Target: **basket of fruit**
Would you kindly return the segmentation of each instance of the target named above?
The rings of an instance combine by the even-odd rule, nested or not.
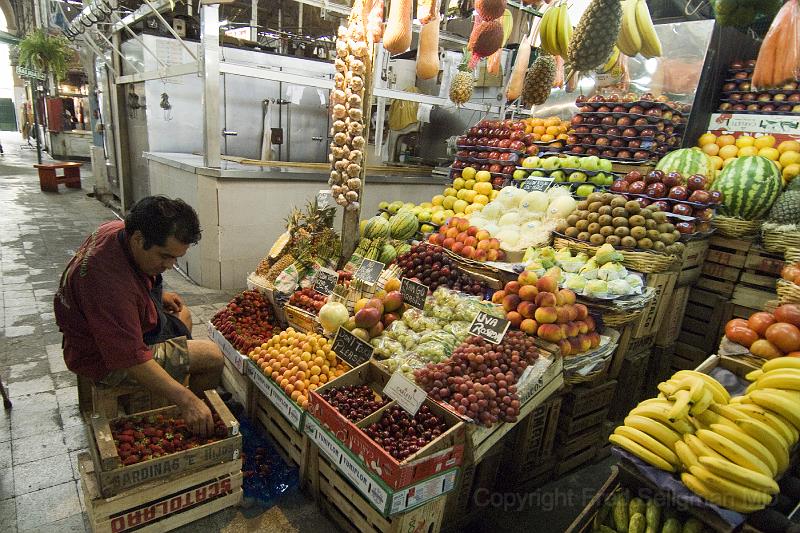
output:
[[[668,255],[664,253],[651,251],[618,250],[623,256],[622,264],[629,269],[644,273],[657,273],[667,271],[677,260],[676,255]],[[599,250],[600,246],[594,246],[586,242],[556,234],[553,247],[557,249],[566,248],[579,252],[584,252],[590,255],[594,255]]]
[[[789,226],[781,226],[771,223],[764,223],[761,228],[761,232],[763,247],[766,251],[777,253],[783,253],[790,248],[800,248],[800,232],[797,226],[793,225]]]
[[[779,297],[780,303],[800,303],[800,287],[792,281],[781,279],[777,281],[777,286],[776,290]]]
[[[712,225],[720,236],[732,238],[739,238],[753,236],[758,234],[761,224],[761,220],[746,220],[739,218],[725,216],[717,214],[712,220]]]

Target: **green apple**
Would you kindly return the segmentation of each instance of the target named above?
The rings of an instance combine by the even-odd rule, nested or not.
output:
[[[594,190],[594,186],[589,184],[585,184],[580,186],[576,189],[576,195],[584,198],[589,196]]]
[[[613,183],[615,179],[614,175],[612,174],[607,174],[605,177],[605,181],[603,185],[607,187],[610,187]]]
[[[612,172],[612,163],[610,160],[604,159],[600,159],[599,163],[599,167],[601,171],[608,172]]]
[[[589,182],[595,185],[600,186],[604,185],[605,181],[605,175],[602,173],[597,173],[589,178]]]
[[[426,209],[422,209],[417,215],[419,222],[427,222],[431,220],[432,215],[430,211]]]
[[[541,167],[545,169],[551,170],[556,169],[560,167],[560,159],[557,157],[549,157],[547,158],[541,159]]]
[[[522,166],[526,168],[535,168],[539,166],[540,164],[540,158],[537,156],[529,156],[524,159],[522,163]]]
[[[571,155],[564,158],[562,164],[562,168],[579,168],[580,160],[580,156]]]
[[[547,173],[541,170],[535,170],[530,173],[530,176],[537,177],[544,177],[548,175]]]
[[[569,174],[568,181],[572,183],[585,183],[587,179],[587,175],[582,172],[576,171]]]
[[[431,216],[431,221],[435,224],[440,226],[445,223],[447,216],[445,212],[443,211],[438,211]]]
[[[560,170],[556,170],[556,171],[551,172],[549,176],[553,178],[555,182],[562,182],[566,181],[566,175],[564,171]]]
[[[527,178],[528,172],[524,170],[520,169],[516,169],[513,174],[513,179],[517,181],[521,181]]]
[[[591,156],[582,158],[580,168],[586,170],[595,171],[599,169],[599,163],[600,159],[596,156]]]

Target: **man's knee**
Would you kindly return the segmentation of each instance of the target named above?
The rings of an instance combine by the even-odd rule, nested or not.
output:
[[[209,340],[188,340],[190,360],[190,372],[221,372],[224,365],[223,353],[217,344]]]

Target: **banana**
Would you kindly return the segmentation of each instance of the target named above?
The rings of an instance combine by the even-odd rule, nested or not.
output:
[[[717,475],[711,472],[703,466],[699,465],[690,468],[690,473],[710,488],[721,495],[729,496],[746,503],[767,505],[773,499],[770,495],[762,491],[757,490],[742,486]]]
[[[729,421],[734,422],[739,419],[748,416],[740,411],[735,409],[729,405],[717,404],[713,404],[708,408],[713,412],[719,415],[723,418]]]
[[[614,46],[610,55],[606,62],[598,71],[600,73],[605,73],[610,71],[614,66],[618,60],[620,55],[620,52],[617,46]]]
[[[632,57],[637,55],[641,47],[641,40],[636,21],[636,12],[635,5],[637,0],[623,0],[622,5],[623,18],[622,25],[619,36],[617,40],[617,45],[621,52],[627,56]]]
[[[542,49],[549,54],[554,55],[558,55],[557,43],[556,38],[557,24],[558,10],[555,5],[551,5],[544,13],[540,26],[540,32]]]
[[[609,435],[609,441],[635,455],[646,462],[660,469],[670,472],[675,472],[674,466],[658,455],[626,437],[616,434]]]
[[[691,399],[691,393],[687,390],[679,390],[671,398],[675,402],[670,410],[669,409],[668,416],[669,420],[673,422],[676,420],[685,418],[689,411],[689,403]]]
[[[739,483],[746,487],[761,491],[770,494],[777,494],[780,490],[776,481],[769,477],[754,472],[726,460],[713,457],[699,457],[698,462],[710,471],[715,474],[726,479]]]
[[[637,404],[637,407],[641,406],[652,405],[662,405],[668,408],[672,408],[672,403],[669,399],[665,398],[655,397],[657,398],[650,398],[642,401]]]
[[[745,375],[745,379],[752,382],[757,380],[760,376],[764,374],[764,370],[758,369],[752,371]]]
[[[763,509],[764,505],[754,504],[748,504],[734,499],[730,497],[724,497],[712,489],[693,475],[689,473],[682,473],[681,480],[687,488],[696,494],[713,503],[741,513],[748,513]]]
[[[711,430],[723,437],[740,446],[754,455],[770,468],[771,477],[775,477],[778,472],[778,465],[777,460],[765,446],[755,439],[751,437],[738,427],[735,429],[719,424],[712,424]]]
[[[800,373],[792,374],[781,373],[777,374],[768,373],[757,380],[755,384],[758,389],[767,389],[771,388],[776,389],[784,389],[794,391],[800,391]]]
[[[635,15],[637,28],[641,37],[641,44],[640,53],[647,58],[660,57],[662,54],[662,46],[651,19],[650,13],[645,0],[636,0],[636,11]]]
[[[697,414],[693,416],[707,428],[714,424],[722,424],[727,425],[735,429],[739,427],[734,423],[710,409]]]
[[[558,53],[562,58],[566,58],[570,40],[572,36],[572,27],[568,12],[567,2],[562,2],[559,7],[558,16],[558,21],[556,37]]]
[[[789,422],[779,415],[754,404],[733,404],[732,407],[746,414],[752,418],[766,424],[775,430],[788,443],[790,448],[796,443],[798,438],[796,431]]]
[[[674,374],[673,379],[677,378],[678,379],[685,376],[695,376],[704,380],[707,385],[711,388],[714,395],[714,402],[717,403],[726,404],[730,402],[730,395],[724,387],[714,378],[706,374],[693,370],[680,370]]]
[[[684,441],[679,441],[675,443],[675,451],[683,466],[683,471],[688,471],[690,467],[699,465],[698,458],[689,446]]]
[[[785,398],[789,401],[800,406],[800,391],[796,390],[785,389],[768,387],[759,387],[758,390],[765,392],[773,393],[780,396]]]
[[[704,443],[731,461],[737,464],[768,476],[771,476],[771,470],[763,461],[750,452],[733,442],[729,439],[709,430],[699,430],[697,435]]]
[[[657,421],[643,416],[635,415],[630,415],[623,420],[625,425],[636,429],[649,435],[671,449],[673,449],[676,443],[681,440],[681,435],[672,429]]]
[[[662,382],[657,385],[658,390],[666,396],[668,397],[674,395],[678,389],[677,384],[672,383],[668,382]]]
[[[778,394],[772,389],[766,389],[764,390],[756,390],[750,396],[753,402],[760,406],[775,412],[790,422],[796,431],[800,426],[800,410],[797,402],[791,400],[782,394]]]
[[[690,414],[695,415],[706,411],[710,407],[713,402],[713,395],[707,387],[703,389],[703,393],[701,399],[693,405],[690,409]]]
[[[672,429],[682,434],[687,433],[694,433],[695,429],[688,420],[682,419],[671,421],[668,415],[671,405],[667,401],[666,405],[662,403],[652,403],[638,406],[629,412],[632,415],[639,415],[651,418],[665,424]]]
[[[788,357],[780,357],[767,361],[762,367],[762,371],[766,373],[779,368],[787,368],[796,369],[800,370],[800,358]]]
[[[614,433],[627,438],[659,456],[674,467],[680,465],[680,461],[677,456],[670,448],[644,432],[629,426],[620,426],[616,428]]]
[[[703,457],[713,457],[719,459],[725,460],[725,458],[709,447],[695,435],[686,434],[688,435],[684,435],[684,441],[698,458]]]
[[[788,445],[781,435],[771,427],[760,421],[750,418],[743,418],[736,421],[736,424],[749,436],[757,440],[766,447],[777,461],[778,473],[782,473],[787,469],[789,464]]]
[[[687,376],[681,380],[681,388],[687,388],[692,396],[690,402],[693,404],[698,402],[702,398],[704,389],[705,382],[697,376]]]

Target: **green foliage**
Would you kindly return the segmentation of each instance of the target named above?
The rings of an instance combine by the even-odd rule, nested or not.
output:
[[[19,64],[53,74],[57,81],[63,79],[67,72],[69,63],[72,57],[72,51],[67,40],[63,36],[49,35],[40,28],[29,33],[19,44]]]

